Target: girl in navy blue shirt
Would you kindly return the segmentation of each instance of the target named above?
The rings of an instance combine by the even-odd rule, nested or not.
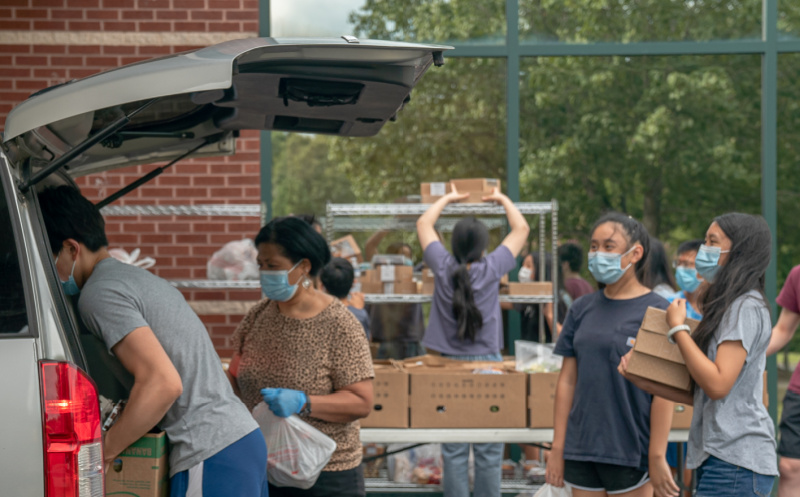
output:
[[[673,406],[671,402],[648,394],[621,377],[617,371],[620,358],[630,350],[648,307],[667,309],[668,301],[653,293],[638,280],[637,273],[648,256],[649,238],[643,225],[631,217],[616,212],[602,216],[592,231],[588,268],[603,289],[577,300],[570,309],[555,349],[564,359],[556,390],[554,435],[553,446],[547,467],[547,482],[556,486],[571,485],[574,497],[602,497],[612,495],[631,497],[676,496],[679,490],[673,480],[665,456]]]

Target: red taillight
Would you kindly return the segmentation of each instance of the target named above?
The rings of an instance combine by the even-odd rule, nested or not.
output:
[[[40,376],[42,389],[43,423],[45,454],[46,493],[47,497],[103,497],[103,466],[101,421],[97,390],[92,380],[82,371],[73,364],[62,362],[43,362],[39,363],[41,368]]]

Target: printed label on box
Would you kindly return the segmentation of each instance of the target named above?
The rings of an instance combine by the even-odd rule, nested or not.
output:
[[[381,265],[380,268],[380,277],[382,282],[393,282],[395,279],[395,266],[391,265]]]
[[[446,182],[434,182],[430,184],[430,196],[444,196],[446,193]]]

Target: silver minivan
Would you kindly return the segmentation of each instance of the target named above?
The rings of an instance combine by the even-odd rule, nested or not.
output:
[[[132,378],[92,335],[83,329],[71,301],[62,293],[35,194],[39,189],[58,184],[72,184],[75,177],[126,166],[234,153],[236,133],[244,128],[367,137],[376,134],[409,100],[410,92],[429,67],[443,64],[443,52],[451,47],[363,40],[345,36],[340,39],[243,39],[122,67],[38,92],[12,110],[6,120],[0,155],[0,374],[2,380],[0,416],[0,496],[102,496],[104,483],[99,395],[113,400],[126,397]]]

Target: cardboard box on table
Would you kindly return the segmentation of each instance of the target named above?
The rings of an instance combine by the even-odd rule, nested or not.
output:
[[[503,363],[458,361],[434,356],[424,356],[404,361],[409,377],[410,398],[409,396],[410,428],[516,428],[525,427],[527,423],[526,400],[526,375],[506,367]],[[503,374],[474,374],[473,369],[503,369]]]
[[[693,407],[690,405],[675,403],[671,427],[673,429],[689,429],[691,426],[691,422],[693,414]]]
[[[528,427],[533,428],[553,428],[554,424],[554,411],[556,387],[560,372],[552,372],[548,373],[534,373],[528,374]]]
[[[373,365],[375,372],[375,378],[373,382],[373,409],[369,415],[360,421],[361,428],[409,428],[409,376],[401,363],[391,360],[376,360]]]
[[[508,295],[552,295],[553,291],[552,284],[551,282],[529,282],[525,283],[515,282],[510,282],[508,285]]]
[[[165,497],[169,495],[169,481],[168,446],[165,432],[147,434],[129,447],[115,460],[106,476],[105,483],[105,496],[142,497]]]
[[[331,242],[331,251],[335,257],[341,257],[357,263],[363,262],[363,258],[361,250],[352,235],[348,235]]]
[[[635,342],[632,355],[628,364],[628,373],[657,382],[683,393],[691,392],[691,378],[680,351],[677,345],[669,343],[667,337],[669,326],[666,321],[666,311],[650,307],[647,310]],[[693,332],[699,324],[699,321],[687,318],[686,322]]]
[[[499,179],[478,178],[472,178],[470,179],[455,179],[451,180],[451,184],[460,194],[469,193],[469,197],[459,201],[461,203],[482,203],[484,196],[492,195],[494,188],[501,189],[501,184]]]

